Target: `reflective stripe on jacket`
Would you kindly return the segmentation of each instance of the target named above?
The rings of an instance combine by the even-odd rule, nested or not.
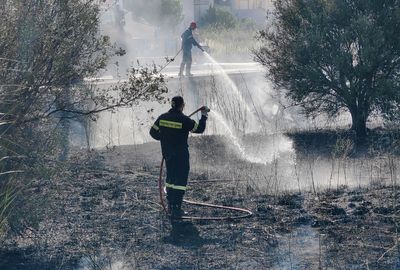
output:
[[[174,109],[170,109],[167,113],[161,115],[155,122],[150,130],[150,135],[156,140],[160,140],[162,148],[163,155],[170,154],[167,152],[175,151],[178,149],[187,149],[188,145],[187,141],[189,132],[196,133],[203,133],[205,129],[207,117],[204,116],[203,115],[198,123],[182,113],[178,110]]]

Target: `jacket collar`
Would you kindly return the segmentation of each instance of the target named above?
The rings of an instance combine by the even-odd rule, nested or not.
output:
[[[171,113],[172,112],[180,114],[181,114],[183,113],[179,110],[175,108],[172,108],[168,111]]]

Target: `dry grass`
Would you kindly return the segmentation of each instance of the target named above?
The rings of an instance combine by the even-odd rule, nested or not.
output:
[[[79,266],[88,269],[126,269],[135,268],[146,269],[175,268],[263,269],[272,267],[290,269],[343,268],[350,265],[362,266],[368,257],[368,266],[386,269],[396,265],[396,231],[399,227],[394,222],[400,210],[393,202],[393,187],[379,187],[352,190],[343,188],[315,194],[306,192],[302,194],[289,192],[270,195],[243,182],[235,181],[220,181],[199,172],[192,175],[191,187],[186,196],[194,200],[250,208],[255,214],[252,218],[238,221],[184,223],[172,226],[159,210],[157,185],[158,143],[132,147],[118,147],[113,151],[95,153],[89,162],[78,156],[71,161],[70,169],[64,172],[56,181],[48,182],[39,194],[34,193],[39,187],[33,186],[32,196],[45,196],[49,198],[47,218],[36,230],[25,230],[18,239],[18,244],[28,249],[28,257],[18,257],[19,263],[40,263],[50,268],[75,269]],[[219,215],[224,213],[210,209],[185,206],[191,214]],[[224,164],[214,163],[214,167],[224,168]],[[7,248],[16,251],[21,250],[7,245]],[[192,152],[196,149],[198,144],[192,144]]]

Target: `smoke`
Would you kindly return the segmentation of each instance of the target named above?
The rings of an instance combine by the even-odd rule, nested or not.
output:
[[[97,255],[87,256],[81,258],[75,270],[128,270],[137,268],[136,261],[135,263],[134,258],[126,260],[122,259],[118,259],[108,254],[101,253]],[[129,260],[133,260],[132,262]]]
[[[125,76],[127,69],[132,66],[141,65],[160,65],[165,63],[165,56],[172,56],[179,50],[180,44],[180,37],[179,30],[182,30],[181,22],[183,18],[181,3],[177,0],[125,0],[121,1],[115,1],[110,4],[103,6],[103,10],[100,17],[101,25],[101,31],[103,35],[108,35],[115,44],[117,48],[121,48],[127,53],[121,57],[116,57],[111,61],[106,74],[114,77]]]
[[[301,226],[294,229],[290,234],[291,235],[278,238],[276,262],[273,268],[280,269],[317,269],[319,261],[313,258],[317,256],[323,257],[324,256],[320,241],[321,235],[314,229],[309,226]]]
[[[194,64],[192,70],[196,77],[180,79],[176,78],[180,58],[175,60],[165,71],[168,80],[169,96],[181,95],[186,99],[186,115],[204,105],[211,107],[212,112],[207,123],[206,135],[224,135],[226,144],[236,149],[236,153],[241,159],[258,164],[271,164],[265,169],[274,170],[271,166],[282,166],[281,179],[290,179],[288,184],[282,181],[282,186],[286,185],[292,189],[298,184],[294,179],[299,178],[310,179],[309,170],[313,165],[298,165],[291,140],[283,134],[292,130],[314,129],[318,127],[325,127],[329,124],[344,125],[348,124],[348,115],[343,115],[342,120],[333,123],[324,116],[320,116],[314,121],[308,121],[301,113],[301,108],[290,107],[283,91],[275,89],[264,76],[264,70],[255,63],[218,63],[208,54],[198,55],[194,48],[193,53]],[[144,6],[151,1],[131,1],[131,4],[141,8],[135,9],[126,5],[118,5],[103,14],[102,21],[103,33],[109,33],[118,44],[125,47],[127,54],[123,57],[115,60],[126,62],[109,68],[122,72],[123,68],[133,64],[138,60],[143,64],[165,63],[165,55],[173,56],[180,48],[180,31],[187,27],[181,25],[173,29],[164,25],[160,26],[158,19],[153,19],[161,4],[160,0],[150,10]],[[97,122],[91,124],[91,146],[98,147],[138,144],[153,141],[147,132],[157,117],[169,109],[169,105],[152,102],[142,102],[140,106],[120,109],[114,113],[105,112],[101,114]],[[321,165],[322,171],[315,170],[314,178],[326,179],[329,171],[330,162]],[[343,176],[337,175],[337,183],[347,183],[349,179],[342,180]],[[106,82],[99,87],[109,87]],[[108,15],[115,19],[110,20]],[[234,55],[235,51],[229,52]]]

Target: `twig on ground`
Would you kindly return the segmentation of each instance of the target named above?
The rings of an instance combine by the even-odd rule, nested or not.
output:
[[[395,244],[396,245],[394,245],[383,253],[378,259],[377,262],[378,262],[384,258],[386,254],[393,250],[394,249],[398,246],[398,243],[399,239],[398,239]]]

